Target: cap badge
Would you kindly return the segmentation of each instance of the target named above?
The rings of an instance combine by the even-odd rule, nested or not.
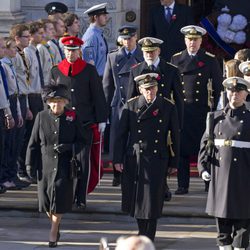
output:
[[[145,46],[152,46],[153,43],[150,41],[152,40],[146,39],[144,43]]]
[[[197,34],[197,30],[194,28],[193,28],[188,32],[191,34]]]
[[[236,86],[237,84],[237,79],[233,79],[232,82],[233,86]]]
[[[52,10],[56,10],[56,6],[52,6]]]
[[[128,34],[129,32],[130,31],[126,28],[125,28],[122,33],[124,34]]]
[[[69,42],[70,44],[74,44],[72,43],[75,41],[71,40]]]

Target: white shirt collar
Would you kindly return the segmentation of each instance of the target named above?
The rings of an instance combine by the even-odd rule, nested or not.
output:
[[[167,6],[165,6],[164,5],[165,11],[168,6],[171,10],[172,13],[175,5],[175,0],[171,5]]]

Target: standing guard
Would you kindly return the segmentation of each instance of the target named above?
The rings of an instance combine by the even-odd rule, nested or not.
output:
[[[229,102],[224,109],[214,112],[214,124],[212,130],[213,142],[213,154],[208,162],[206,155],[209,135],[206,131],[202,138],[198,161],[198,168],[202,178],[206,181],[210,181],[206,210],[208,214],[216,218],[217,234],[217,242],[220,250],[243,250],[247,249],[249,242],[250,214],[250,201],[249,197],[250,189],[250,130],[250,112],[246,107],[244,103],[249,92],[250,87],[250,83],[244,79],[239,77],[231,77],[224,80],[223,84],[226,89],[227,97]]]

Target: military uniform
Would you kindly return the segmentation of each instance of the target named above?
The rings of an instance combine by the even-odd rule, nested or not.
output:
[[[84,40],[84,44],[82,47],[82,55],[84,60],[89,63],[89,62],[93,61],[99,75],[100,76],[102,77],[104,73],[105,66],[107,58],[108,48],[107,42],[104,36],[103,35],[103,29],[93,23],[92,22],[82,37],[83,42]],[[93,6],[84,12],[84,14],[88,14],[88,16],[91,16],[104,14],[108,14],[106,7],[107,3],[102,3],[104,4],[100,4]]]
[[[183,111],[183,98],[182,87],[180,79],[180,75],[178,69],[173,65],[167,62],[163,59],[160,59],[159,63],[156,69],[153,71],[149,67],[145,61],[142,62],[133,67],[130,74],[129,81],[128,98],[130,98],[138,95],[138,91],[135,84],[134,77],[149,72],[154,72],[159,74],[158,81],[158,96],[165,97],[174,101],[176,105],[179,119],[180,127],[182,127]]]
[[[250,133],[249,129],[250,123],[250,111],[245,105],[232,109],[229,104],[222,110],[214,112],[214,124],[212,128],[214,140],[214,148],[211,161],[210,168],[207,167],[206,147],[209,137],[208,132],[204,133],[201,144],[198,162],[198,168],[200,173],[207,171],[211,173],[211,178],[207,202],[206,211],[208,214],[217,218],[217,228],[218,234],[217,241],[220,246],[229,245],[233,245],[234,249],[246,249],[249,243],[250,207],[249,193],[250,191],[250,170],[249,166],[250,162]],[[228,250],[233,248],[224,248]]]
[[[157,96],[152,104],[148,104],[144,96],[140,96],[133,98],[127,102],[123,110],[116,139],[113,162],[116,163],[124,163],[122,175],[122,210],[139,220],[152,220],[156,221],[161,215],[164,199],[166,182],[165,181],[168,166],[172,167],[176,167],[178,163],[178,141],[179,137],[178,122],[178,117],[175,105],[170,101],[165,98]],[[175,155],[171,155],[168,147],[167,138],[170,130],[173,141],[172,148]],[[154,240],[155,231],[147,236]],[[139,235],[142,229],[139,222]]]
[[[65,58],[61,63],[51,69],[51,77],[55,84],[59,83],[67,86],[71,96],[69,106],[71,108],[75,111],[78,116],[83,126],[84,125],[88,124],[88,128],[89,126],[95,123],[107,122],[107,107],[105,99],[101,82],[96,70],[94,66],[87,63],[79,58],[72,65]],[[86,146],[86,152],[82,156],[83,165],[84,169],[82,179],[78,180],[80,186],[77,194],[81,202],[85,203],[87,189],[89,177],[89,148],[91,143],[92,133],[90,129],[87,130],[90,141],[88,146]],[[78,38],[74,37],[66,37],[61,41],[64,43],[64,47],[67,48],[65,44],[69,41],[73,40],[74,42],[72,46],[76,43],[80,45],[79,41],[82,41]]]
[[[178,170],[178,189],[175,194],[188,193],[190,175],[189,166],[191,157],[197,156],[199,150],[200,140],[205,129],[205,124],[207,113],[212,107],[210,101],[213,102],[213,107],[217,107],[222,86],[221,84],[223,80],[219,64],[215,56],[201,49],[198,50],[195,55],[191,55],[187,49],[174,55],[171,60],[172,63],[177,66],[181,74],[181,82],[183,87],[184,103],[184,110],[183,127],[181,132],[180,161],[180,166]],[[181,32],[183,32],[188,39],[198,39],[207,32],[201,27],[191,25],[182,28]],[[212,94],[213,99],[209,99]]]
[[[113,148],[113,144],[115,133],[117,130],[117,125],[119,121],[119,118],[121,114],[121,110],[127,99],[127,95],[129,84],[128,79],[129,81],[129,76],[132,65],[133,66],[139,62],[143,61],[142,53],[140,47],[137,45],[136,49],[129,59],[127,55],[124,46],[115,52],[109,53],[108,56],[103,79],[103,84],[104,92],[108,105],[112,108],[111,119],[111,131],[110,144],[110,154],[112,155]]]

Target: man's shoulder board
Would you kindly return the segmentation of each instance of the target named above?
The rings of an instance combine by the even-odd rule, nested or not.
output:
[[[211,57],[215,57],[215,55],[209,52],[205,52],[205,54]]]
[[[172,100],[165,97],[164,96],[164,100],[168,101],[169,102],[174,105],[175,105],[175,102]]]
[[[134,96],[136,97],[131,98],[127,101],[128,103],[140,97],[138,96]]]
[[[182,50],[181,52],[179,52],[173,55],[173,57],[177,56],[182,54]]]

